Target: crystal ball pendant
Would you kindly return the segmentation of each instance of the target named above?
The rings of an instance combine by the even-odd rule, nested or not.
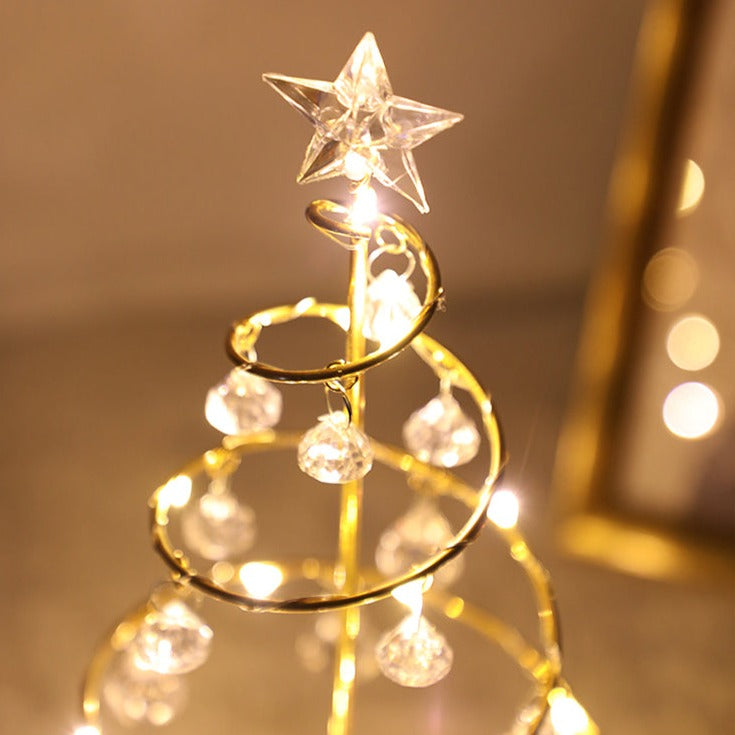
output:
[[[351,424],[346,414],[342,412],[333,412],[319,417],[317,425],[306,432],[298,445],[297,456],[298,465],[301,470],[318,481],[329,484],[339,484],[362,478],[370,471],[373,461],[373,451],[368,438],[361,430]]]
[[[280,391],[264,379],[257,376],[240,367],[236,367],[218,384],[209,390],[205,402],[205,415],[208,422],[216,429],[227,435],[243,435],[267,429],[276,425],[280,419],[282,410],[282,397]]]
[[[411,415],[403,427],[403,436],[405,444],[418,459],[438,466],[451,467],[467,463],[476,456],[480,443],[480,437],[476,425],[462,410],[458,402],[449,392],[442,391],[439,395]]]
[[[446,546],[453,537],[451,526],[434,501],[427,498],[420,498],[380,536],[375,554],[376,568],[387,577],[392,577],[410,570],[414,566],[424,562],[427,558]],[[451,584],[462,574],[464,563],[460,556],[444,565],[433,574],[435,584],[447,586]]]
[[[422,616],[409,615],[395,628],[385,634],[376,647],[376,659],[383,674],[391,680],[403,686],[417,688],[427,687],[436,683],[446,676],[451,668],[453,660],[453,652],[442,634]]]
[[[255,513],[249,506],[243,505],[229,489],[226,478],[211,481],[208,491],[194,503],[188,505],[182,516],[182,532],[187,545],[194,551],[206,559],[216,561],[233,557],[246,551],[253,545],[256,535]]]
[[[367,338],[385,344],[391,344],[397,341],[409,331],[413,322],[420,312],[422,305],[409,280],[390,269],[386,269],[373,279],[367,288],[363,334]]]
[[[179,600],[170,600],[163,607],[148,614],[133,643],[134,661],[139,668],[165,674],[181,674],[189,672],[201,666],[209,656],[213,634],[212,630],[186,605]]]
[[[148,723],[158,726],[166,724],[182,709],[186,699],[186,685],[182,677],[174,675],[165,675],[153,671],[140,669],[129,655],[121,655],[108,672],[103,687],[103,695],[106,702],[121,724]]]

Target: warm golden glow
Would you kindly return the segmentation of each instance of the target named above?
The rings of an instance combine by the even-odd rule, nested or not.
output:
[[[172,478],[160,489],[159,500],[159,507],[167,509],[171,507],[180,508],[187,504],[191,495],[192,487],[192,479],[186,475],[181,474]]]
[[[336,689],[333,694],[333,713],[336,718],[344,718],[349,710],[349,705],[350,701],[349,692],[341,689]]]
[[[355,198],[350,210],[350,222],[355,225],[361,226],[366,225],[374,221],[379,215],[377,193],[369,186],[360,186],[355,194]]]
[[[349,656],[341,659],[339,666],[339,675],[342,682],[347,683],[353,682],[355,678],[356,669],[354,657]]]
[[[344,161],[344,172],[346,177],[353,181],[358,182],[365,178],[369,171],[369,166],[366,158],[353,150],[349,150],[345,156]]]
[[[698,270],[695,260],[685,251],[678,248],[665,248],[654,255],[646,266],[643,277],[643,298],[650,307],[662,311],[670,311],[683,305],[693,294],[698,282]]]
[[[705,368],[713,362],[719,352],[720,342],[718,330],[710,320],[700,315],[689,315],[682,318],[673,325],[668,334],[666,346],[669,357],[677,367],[687,370],[695,371]]]
[[[696,382],[688,382],[676,386],[667,396],[663,405],[663,419],[666,426],[674,435],[686,439],[696,439],[704,437],[711,432],[718,422],[720,414],[720,403],[716,394],[711,388],[702,383]]]
[[[276,565],[265,562],[250,562],[243,565],[240,569],[239,574],[240,580],[249,595],[258,598],[266,598],[271,594],[280,586],[283,581],[283,573]]]
[[[212,579],[219,584],[224,584],[232,580],[235,574],[235,569],[231,563],[224,561],[219,561],[214,564],[212,568]]]
[[[414,616],[421,615],[423,604],[424,579],[418,579],[396,588],[391,595],[397,600],[408,607]]]
[[[705,188],[705,181],[703,173],[700,167],[692,159],[687,159],[685,163],[683,178],[677,206],[677,213],[679,216],[688,214],[696,209],[702,198]]]
[[[550,706],[550,717],[555,735],[588,735],[596,731],[585,710],[568,691],[562,688],[556,688],[549,693],[548,699]]]
[[[100,735],[100,730],[96,726],[90,725],[86,725],[77,727],[74,731],[73,735]]]
[[[507,529],[513,528],[517,523],[519,515],[519,503],[515,494],[511,491],[507,489],[500,489],[495,492],[492,497],[487,512],[487,517],[500,528]]]

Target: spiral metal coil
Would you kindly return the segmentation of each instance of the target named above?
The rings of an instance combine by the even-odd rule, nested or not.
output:
[[[268,560],[287,580],[319,582],[319,594],[262,599],[243,592],[208,569],[197,569],[187,550],[178,547],[169,534],[173,511],[166,482],[153,493],[149,503],[153,545],[168,567],[181,596],[196,592],[251,612],[300,613],[340,610],[347,616],[361,606],[384,599],[401,586],[431,575],[464,551],[477,538],[484,525],[491,525],[507,546],[510,555],[528,579],[534,595],[538,619],[539,648],[527,643],[520,633],[460,597],[432,588],[425,596],[428,605],[449,619],[456,620],[498,645],[528,674],[534,686],[521,731],[529,735],[536,733],[547,712],[549,692],[562,683],[557,613],[548,575],[516,527],[505,529],[487,522],[488,505],[507,460],[500,425],[490,396],[456,355],[422,332],[444,297],[438,265],[434,255],[415,229],[396,216],[379,215],[371,227],[357,226],[349,220],[349,208],[334,202],[319,200],[307,207],[306,218],[321,232],[351,251],[352,265],[351,299],[344,305],[305,299],[293,305],[278,306],[251,314],[233,325],[227,338],[227,352],[234,363],[267,380],[285,383],[320,383],[333,388],[336,381],[350,400],[358,422],[362,422],[362,377],[365,372],[393,358],[410,346],[440,378],[468,392],[479,413],[488,449],[487,475],[480,487],[472,487],[453,473],[426,463],[400,449],[371,440],[377,462],[416,479],[437,495],[453,497],[470,511],[463,526],[444,547],[408,571],[387,579],[357,563],[355,520],[340,541],[340,558],[335,562],[309,558],[298,561]],[[391,343],[365,355],[360,341],[361,313],[355,304],[363,297],[368,245],[373,238],[396,253],[408,248],[427,279],[422,307],[407,331]],[[257,360],[256,344],[265,328],[303,318],[327,319],[342,328],[352,342],[347,355],[323,367],[289,370]],[[221,447],[208,451],[185,466],[173,479],[234,473],[254,453],[293,450],[301,435],[270,430],[242,437],[226,436]],[[88,669],[83,696],[83,715],[88,726],[100,727],[100,695],[103,677],[114,655],[129,647],[151,607],[146,603],[128,614],[99,646]],[[348,483],[342,501],[359,502],[361,483]],[[349,584],[334,585],[336,567],[348,570]],[[343,637],[342,646],[355,644]]]

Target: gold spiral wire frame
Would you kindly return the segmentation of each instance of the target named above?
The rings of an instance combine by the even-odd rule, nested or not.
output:
[[[336,219],[336,215],[347,217],[350,211],[340,204],[326,200],[316,200],[306,210],[307,219],[322,233],[344,245],[343,241],[370,240],[372,233],[383,229],[394,233],[401,247],[408,247],[415,251],[420,266],[426,278],[426,293],[421,310],[406,333],[394,343],[352,361],[336,361],[323,368],[289,370],[258,361],[255,357],[255,345],[264,327],[285,323],[301,316],[316,316],[329,318],[347,331],[350,321],[350,312],[347,306],[337,307],[327,304],[318,304],[312,299],[304,299],[293,306],[280,306],[253,313],[231,326],[226,345],[227,353],[234,362],[247,368],[250,372],[268,380],[289,383],[316,383],[356,376],[394,357],[409,345],[425,328],[437,307],[443,302],[444,292],[441,286],[438,262],[429,247],[414,228],[397,216],[381,214],[377,217],[373,229],[361,228]]]
[[[275,382],[339,384],[347,388],[367,370],[389,360],[410,345],[441,379],[467,391],[479,410],[489,449],[488,474],[478,490],[448,471],[423,462],[400,449],[371,440],[376,460],[419,481],[437,494],[454,497],[473,511],[448,545],[406,573],[386,579],[371,569],[356,568],[359,584],[344,591],[279,599],[257,598],[226,587],[207,572],[199,573],[183,550],[174,545],[168,532],[170,508],[182,506],[171,497],[172,482],[183,475],[190,479],[199,474],[229,474],[238,468],[242,454],[297,447],[301,433],[266,431],[244,437],[225,436],[222,447],[203,453],[155,491],[150,499],[152,543],[171,571],[181,595],[195,591],[252,612],[303,613],[333,610],[349,611],[385,598],[401,586],[430,575],[463,552],[485,526],[491,497],[506,461],[501,429],[491,399],[471,372],[458,358],[422,331],[443,299],[438,263],[428,246],[413,228],[398,217],[380,214],[371,228],[350,223],[350,210],[338,203],[318,199],[307,208],[306,216],[317,229],[350,250],[366,252],[366,243],[374,236],[379,244],[384,242],[377,233],[386,231],[395,236],[398,244],[389,246],[394,253],[410,246],[426,278],[426,292],[422,308],[405,334],[395,342],[366,355],[360,353],[352,360],[336,360],[324,368],[288,370],[258,361],[254,347],[264,327],[307,317],[327,318],[351,335],[355,330],[349,305],[322,303],[308,297],[294,305],[279,306],[254,313],[231,327],[226,348],[233,361],[259,376]],[[535,735],[549,707],[549,693],[562,684],[558,619],[548,574],[515,527],[507,529],[491,524],[505,541],[511,556],[525,573],[533,590],[538,616],[540,650],[527,643],[518,631],[459,597],[431,588],[425,595],[428,605],[448,618],[459,621],[500,646],[534,680],[535,688],[529,706],[524,710],[523,733]],[[128,614],[96,649],[85,676],[82,703],[85,724],[100,728],[100,692],[105,673],[115,655],[127,650],[152,607],[151,601]],[[282,571],[285,580],[313,580],[334,588],[336,564],[306,558],[298,562],[267,562]]]
[[[499,647],[508,657],[515,661],[535,685],[524,709],[528,714],[525,735],[535,735],[549,707],[549,694],[555,687],[565,684],[560,677],[558,655],[552,659],[527,642],[517,630],[498,618],[461,597],[433,587],[424,595],[427,606],[448,620],[458,622]],[[131,610],[96,647],[85,676],[82,693],[82,713],[85,724],[101,729],[102,692],[105,674],[115,657],[124,653],[134,640],[147,615],[155,609],[149,601]],[[295,576],[321,581],[326,584],[333,580],[334,564],[310,558],[299,564],[289,564],[269,562],[283,573],[285,583]],[[521,561],[513,550],[526,545],[518,530],[495,528],[509,545],[514,559]],[[534,561],[529,551],[521,563],[532,582]],[[360,572],[367,578],[378,576],[377,570],[364,570]],[[548,609],[553,616],[553,605]],[[543,612],[539,607],[540,618]]]

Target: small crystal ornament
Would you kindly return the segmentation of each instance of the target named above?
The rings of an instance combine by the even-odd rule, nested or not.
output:
[[[393,344],[407,333],[421,310],[422,304],[417,296],[409,279],[399,275],[393,269],[385,269],[371,281],[366,293],[365,318],[363,329],[363,335],[382,344]]]
[[[166,724],[180,711],[186,701],[186,685],[182,677],[139,669],[129,655],[121,655],[108,672],[103,685],[103,698],[121,724],[148,723],[158,726]]]
[[[376,658],[383,675],[402,686],[418,688],[431,686],[445,677],[452,667],[453,653],[444,636],[422,616],[412,615],[407,617],[395,628],[385,634],[376,647]]]
[[[194,670],[203,664],[209,656],[213,634],[212,630],[186,605],[179,600],[169,600],[160,610],[156,610],[148,614],[133,643],[133,652],[135,663],[139,668],[165,674],[182,674]]]
[[[264,379],[252,374],[243,368],[235,367],[220,383],[209,390],[205,404],[205,415],[207,420],[213,427],[227,435],[243,435],[267,429],[276,425],[280,419],[282,410],[282,399],[280,391]]]
[[[365,476],[371,469],[374,456],[368,437],[360,430],[351,424],[347,415],[342,412],[333,412],[319,417],[318,424],[306,432],[300,441],[297,452],[298,465],[301,470],[318,481],[329,484],[339,484],[359,479]]]
[[[381,535],[375,553],[376,568],[387,577],[393,577],[408,571],[413,567],[422,563],[449,543],[453,537],[452,529],[447,519],[438,509],[435,502],[427,498],[420,498],[413,506]],[[444,565],[433,574],[434,582],[440,585],[447,586],[453,583],[460,575],[463,569],[463,561],[460,556]]]
[[[242,504],[228,488],[228,478],[224,477],[212,481],[207,492],[195,502],[188,505],[182,516],[182,533],[188,547],[206,559],[216,561],[230,558],[246,551],[253,545],[256,536],[255,513],[250,507]]]
[[[480,443],[480,437],[476,425],[462,410],[459,404],[449,391],[442,390],[439,395],[409,417],[403,428],[403,436],[405,444],[418,459],[438,466],[451,467],[467,463],[476,456]]]

